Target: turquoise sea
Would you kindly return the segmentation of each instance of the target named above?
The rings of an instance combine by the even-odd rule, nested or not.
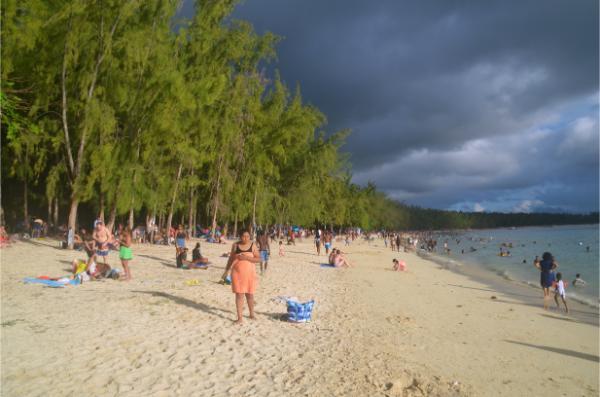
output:
[[[541,257],[544,252],[550,252],[555,258],[559,265],[558,271],[562,273],[564,279],[568,281],[567,296],[595,307],[599,307],[599,225],[577,225],[575,226],[537,227],[475,230],[440,234],[436,236],[438,241],[437,250],[438,257],[457,262],[481,267],[497,274],[508,280],[520,281],[535,287],[539,287],[539,271],[534,267],[533,262],[536,255]],[[581,277],[588,284],[583,287],[575,287],[571,284],[577,273],[581,273]],[[510,252],[510,256],[498,256],[501,248]],[[444,242],[450,250],[450,255],[444,254]]]

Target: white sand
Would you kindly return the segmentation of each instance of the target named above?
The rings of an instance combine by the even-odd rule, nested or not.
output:
[[[230,247],[203,243],[203,253],[215,263],[208,271],[174,269],[174,248],[154,246],[135,246],[132,268],[134,280],[128,283],[110,280],[57,289],[21,283],[23,277],[43,275],[56,276],[66,274],[70,261],[85,254],[56,249],[57,243],[50,240],[22,242],[1,251],[1,396],[228,396],[382,396],[457,395],[490,396],[553,395],[598,396],[598,326],[519,301],[516,297],[489,290],[489,286],[440,268],[411,254],[399,254],[360,242],[347,249],[355,268],[344,270],[319,268],[325,257],[318,258],[309,242],[286,248],[286,258],[273,257],[268,276],[261,278],[256,296],[258,320],[234,327],[234,299],[229,287],[216,284],[227,259],[218,257]],[[282,295],[317,300],[311,324],[293,324],[280,321],[286,305],[272,299]],[[393,256],[407,261],[409,273],[390,272]],[[200,286],[185,286],[188,279],[200,279]],[[118,264],[117,254],[112,252],[109,263]],[[597,321],[597,313],[582,314]]]

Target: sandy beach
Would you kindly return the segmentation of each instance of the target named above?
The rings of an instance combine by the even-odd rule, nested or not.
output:
[[[256,299],[257,319],[236,327],[234,299],[230,287],[217,284],[227,259],[219,256],[231,246],[202,243],[202,253],[213,261],[209,270],[184,270],[175,268],[174,247],[141,245],[133,246],[132,282],[107,280],[60,288],[23,284],[22,278],[41,275],[56,276],[67,274],[72,260],[85,257],[84,253],[58,249],[58,241],[46,239],[17,243],[1,251],[1,396],[310,396],[598,396],[598,311],[573,303],[573,315],[541,309],[541,291],[512,289],[505,294],[474,278],[452,272],[411,253],[394,253],[383,248],[383,242],[356,242],[345,250],[354,267],[349,269],[321,268],[326,258],[317,256],[309,240],[286,248],[286,257],[273,255],[267,275],[260,278]],[[312,323],[292,324],[281,320],[286,308],[279,296],[316,300]],[[409,270],[403,273],[390,271],[393,257],[406,261]],[[118,254],[112,251],[108,262],[119,269]],[[186,280],[198,279],[198,285],[188,286]]]

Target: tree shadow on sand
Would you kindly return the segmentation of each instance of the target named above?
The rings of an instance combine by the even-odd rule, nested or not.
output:
[[[146,258],[151,259],[166,267],[176,268],[176,263],[175,259],[171,262],[162,258],[161,258],[154,256],[142,254],[138,254],[137,256]]]
[[[154,297],[164,298],[172,301],[175,303],[205,312],[205,313],[216,316],[228,321],[233,321],[233,319],[229,317],[226,317],[219,312],[231,314],[233,315],[233,312],[213,307],[209,305],[202,303],[197,302],[184,298],[163,292],[157,291],[140,291],[136,290],[131,292],[150,295]]]
[[[600,358],[596,355],[578,352],[576,351],[548,346],[538,345],[527,343],[509,340],[503,340],[506,342],[539,349],[552,352],[569,356],[586,360],[594,362],[599,362]]]

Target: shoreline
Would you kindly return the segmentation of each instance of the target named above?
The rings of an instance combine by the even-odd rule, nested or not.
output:
[[[501,274],[500,272],[485,268],[485,266],[473,264],[454,257],[448,257],[437,254],[419,250],[415,253],[424,259],[432,262],[443,268],[465,276],[471,278],[476,281],[486,284],[499,293],[505,293],[513,295],[524,303],[529,305],[542,307],[543,304],[541,288],[527,281],[512,278],[505,272]],[[574,297],[567,293],[567,297],[569,306],[569,315],[593,325],[600,326],[600,316],[598,313],[599,306],[579,297]],[[552,301],[550,306],[554,309],[554,302]]]

